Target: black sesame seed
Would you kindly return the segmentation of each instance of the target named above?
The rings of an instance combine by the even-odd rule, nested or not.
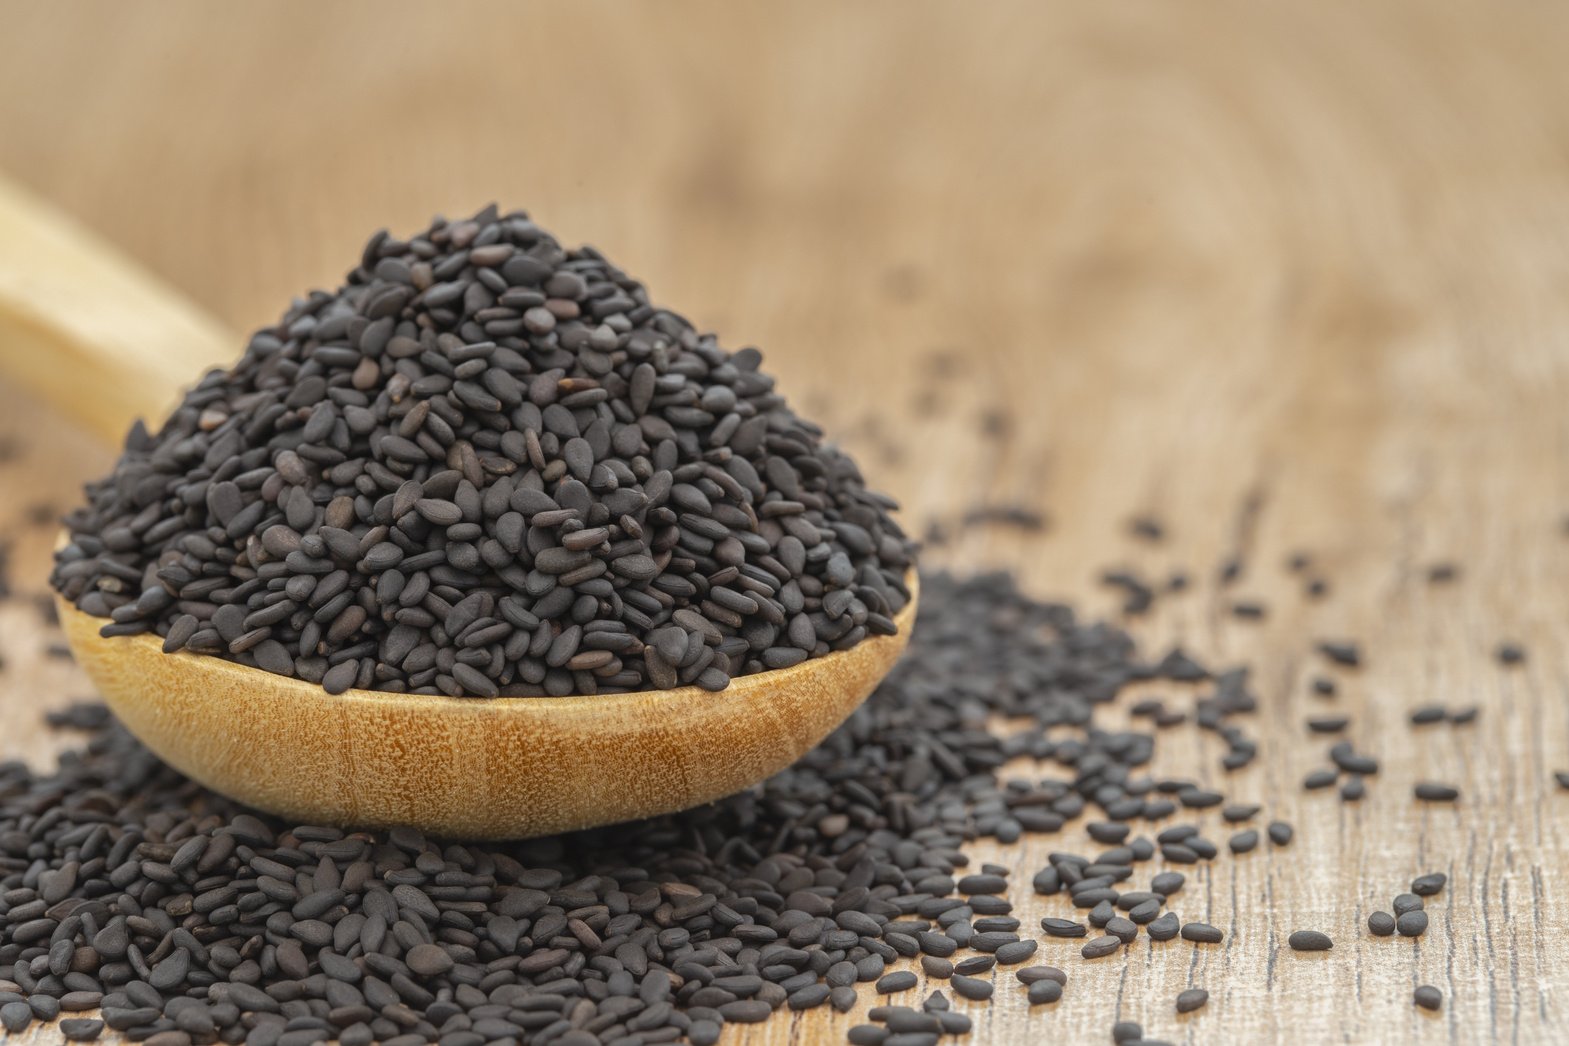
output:
[[[1038,943],[1034,940],[1021,940],[999,946],[996,950],[995,955],[999,964],[1006,965],[1016,965],[1029,959],[1034,955],[1038,947]]]
[[[950,981],[953,991],[964,998],[976,1001],[990,999],[994,990],[992,981],[961,975],[955,975]]]
[[[1043,917],[1041,921],[1042,928],[1050,937],[1065,938],[1071,938],[1084,937],[1087,933],[1087,927],[1083,924],[1071,920],[1049,917]]]
[[[1103,957],[1114,953],[1125,943],[1115,936],[1107,935],[1087,942],[1080,950],[1084,959],[1094,959]]]
[[[1459,798],[1459,789],[1451,785],[1433,782],[1422,782],[1415,785],[1413,791],[1415,798],[1423,801],[1446,802],[1453,802]]]
[[[1506,642],[1499,645],[1495,651],[1495,657],[1499,664],[1506,666],[1514,666],[1523,663],[1526,658],[1526,650],[1519,644]]]
[[[1107,933],[1119,939],[1124,943],[1130,943],[1137,937],[1138,929],[1137,925],[1130,920],[1122,917],[1113,917],[1106,922],[1104,929]]]
[[[1207,990],[1199,988],[1195,988],[1182,991],[1176,998],[1175,1007],[1178,1013],[1188,1013],[1203,1007],[1208,1002],[1209,994]]]
[[[1310,772],[1303,780],[1303,787],[1307,790],[1317,790],[1332,787],[1338,781],[1338,772],[1334,769],[1326,768]]]
[[[1416,1005],[1424,1009],[1435,1011],[1441,1009],[1443,1002],[1443,996],[1440,990],[1430,985],[1422,985],[1413,990],[1413,1000]]]
[[[1429,920],[1425,911],[1419,910],[1412,910],[1398,916],[1396,920],[1396,927],[1399,935],[1409,937],[1418,937],[1425,933]]]
[[[1327,934],[1313,930],[1299,930],[1289,934],[1288,943],[1291,949],[1298,951],[1323,951],[1330,950],[1333,946],[1332,940]]]
[[[1395,932],[1396,922],[1395,917],[1386,912],[1380,911],[1374,911],[1368,918],[1368,929],[1374,936],[1386,937],[1391,935]]]
[[[1443,889],[1447,882],[1447,875],[1443,873],[1428,873],[1415,878],[1411,884],[1411,892],[1422,897],[1435,895]]]
[[[997,956],[984,954],[967,957],[952,966],[952,970],[960,974],[972,976],[979,973],[983,973],[994,968],[998,961]]]
[[[953,975],[954,965],[950,960],[930,955],[923,955],[921,959],[922,970],[929,978],[946,979]]]
[[[1167,941],[1173,939],[1178,935],[1180,927],[1180,921],[1175,913],[1167,912],[1146,925],[1145,931],[1152,941]]]
[[[892,994],[910,990],[917,986],[918,980],[914,972],[904,971],[899,971],[887,974],[876,981],[875,989],[878,994]]]
[[[1326,658],[1335,664],[1342,666],[1355,668],[1361,666],[1361,654],[1358,646],[1355,642],[1326,640],[1317,644],[1318,651]]]
[[[1181,935],[1183,939],[1198,943],[1220,943],[1224,938],[1223,932],[1217,928],[1209,924],[1201,922],[1188,922],[1181,927]]]

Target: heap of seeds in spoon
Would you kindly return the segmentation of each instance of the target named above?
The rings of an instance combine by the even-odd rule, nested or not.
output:
[[[856,465],[791,410],[753,348],[731,353],[676,314],[652,305],[644,288],[591,249],[566,250],[524,215],[487,209],[467,221],[439,221],[407,242],[377,233],[339,291],[311,294],[254,337],[235,366],[206,375],[156,434],[137,425],[111,475],[88,488],[88,505],[68,518],[71,541],[59,554],[53,585],[87,614],[108,618],[104,635],[159,634],[167,651],[194,651],[321,684],[331,693],[353,688],[476,696],[593,694],[694,685],[718,691],[734,676],[787,667],[894,631],[913,548],[889,515],[893,501],[866,488]]]

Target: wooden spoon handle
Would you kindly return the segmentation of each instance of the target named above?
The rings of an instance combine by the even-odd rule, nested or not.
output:
[[[156,426],[176,403],[179,390],[193,383],[205,370],[236,355],[240,343],[215,320],[61,213],[0,177],[0,376],[53,403],[103,439],[118,443],[136,417]]]

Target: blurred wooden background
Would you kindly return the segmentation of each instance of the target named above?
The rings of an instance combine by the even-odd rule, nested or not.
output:
[[[566,240],[592,242],[731,347],[757,343],[796,401],[830,425],[921,531],[981,501],[1022,504],[1052,517],[1045,533],[977,526],[929,554],[930,563],[1012,566],[1038,591],[1112,613],[1099,568],[1121,562],[1156,578],[1183,567],[1196,583],[1133,626],[1140,636],[1256,665],[1263,759],[1223,781],[1214,740],[1190,732],[1162,739],[1165,766],[1202,754],[1212,782],[1297,824],[1298,842],[1202,870],[1175,907],[1229,931],[1221,948],[1174,943],[1087,965],[1066,942],[1046,941],[1041,957],[1070,971],[1063,1002],[1031,1012],[1007,973],[990,1008],[973,1005],[979,1043],[1107,1042],[1114,1017],[1142,1020],[1149,1036],[1181,1042],[1565,1042],[1569,794],[1552,791],[1550,771],[1569,768],[1569,539],[1569,412],[1569,12],[1557,5],[864,3],[156,3],[0,2],[0,169],[70,211],[239,331],[271,320],[295,293],[337,283],[368,234],[498,202],[526,208]],[[12,389],[0,389],[0,439],[21,455],[0,467],[0,538],[12,542],[16,588],[40,589],[50,528],[23,518],[64,507],[110,453]],[[0,604],[0,751],[41,755],[38,712],[82,687],[25,601]],[[1355,807],[1298,787],[1329,742],[1307,736],[1301,720],[1332,705],[1354,715],[1352,738],[1385,764]],[[1432,869],[1452,876],[1421,942],[1368,938],[1365,915]],[[1308,695],[1314,637],[1358,637],[1369,659],[1332,703]],[[856,1019],[814,1012],[727,1034],[727,1044],[836,1042]],[[989,856],[1014,866],[1026,923],[1056,909],[1024,894],[1046,851],[1085,844],[1072,832]],[[1409,729],[1408,711],[1427,702],[1483,706],[1475,726]],[[1336,950],[1307,960],[1284,950],[1285,935],[1304,926],[1331,932]],[[1463,786],[1457,807],[1414,804],[1410,784],[1431,777]],[[1311,601],[1284,560],[1306,549],[1331,593]],[[1154,546],[1129,539],[1127,518],[1156,513],[1171,535]],[[1211,990],[1208,1008],[1178,1019],[1171,1000],[1188,985]],[[1507,673],[1490,656],[1505,638],[1526,644],[1528,663]],[[1244,595],[1268,603],[1263,623],[1234,620],[1228,604]],[[1429,586],[1425,567],[1442,558],[1462,565],[1457,584]],[[1439,1015],[1411,1006],[1419,982],[1445,990]],[[1235,553],[1247,564],[1236,586],[1216,584],[1217,565]]]

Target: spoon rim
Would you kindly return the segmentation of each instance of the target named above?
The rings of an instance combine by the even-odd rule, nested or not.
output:
[[[552,715],[576,716],[617,711],[617,707],[684,700],[700,696],[711,701],[742,689],[763,688],[778,684],[811,661],[826,661],[855,649],[837,651],[784,668],[732,677],[726,689],[712,692],[696,686],[644,690],[595,695],[589,694],[479,697],[463,695],[425,694],[352,688],[335,695],[328,692],[320,685],[296,676],[273,673],[216,656],[184,651],[165,653],[156,633],[103,637],[93,631],[93,642],[109,644],[120,642],[152,648],[149,652],[174,660],[192,671],[254,692],[264,689],[288,694],[291,699],[373,704],[382,708],[422,712],[462,710],[466,714],[528,713],[548,708]],[[898,636],[868,635],[855,645],[898,637],[907,640],[916,616],[920,586],[918,569],[912,564],[904,578],[909,597],[904,607],[893,616]],[[53,594],[58,614],[108,621],[85,613],[58,593]]]

